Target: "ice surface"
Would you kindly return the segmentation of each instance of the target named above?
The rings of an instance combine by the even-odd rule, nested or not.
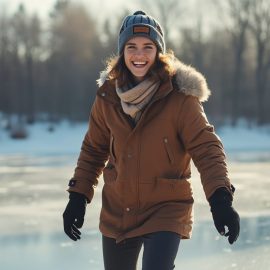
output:
[[[88,207],[84,226],[82,230],[83,236],[82,240],[75,242],[70,241],[65,235],[62,228],[62,213],[67,202],[67,194],[66,190],[67,183],[73,172],[82,139],[87,128],[85,123],[71,126],[67,123],[62,123],[54,133],[47,133],[45,124],[39,124],[31,128],[30,137],[24,141],[12,141],[4,131],[0,131],[0,214],[1,218],[0,227],[0,268],[4,270],[43,270],[47,269],[62,270],[86,269],[97,270],[103,269],[101,239],[98,229],[99,213],[101,205],[101,191],[103,183],[102,177],[97,188],[93,202]],[[239,239],[233,246],[229,245],[226,239],[219,236],[214,227],[208,205],[204,196],[197,171],[193,168],[192,184],[194,189],[195,207],[195,218],[193,235],[191,240],[182,241],[176,261],[176,270],[185,269],[199,270],[254,269],[270,269],[270,264],[268,259],[270,248],[270,202],[269,189],[270,175],[269,134],[267,128],[252,130],[239,127],[233,130],[228,128],[218,130],[228,153],[228,165],[230,177],[236,188],[234,204],[241,217],[241,234]]]

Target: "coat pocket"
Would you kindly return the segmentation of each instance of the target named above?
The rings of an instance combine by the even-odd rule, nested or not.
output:
[[[163,144],[164,142],[165,149],[167,153],[170,163],[173,164],[175,163],[175,160],[172,149],[169,143],[169,141],[167,137],[164,137],[163,140]]]
[[[111,135],[110,142],[110,154],[113,161],[114,163],[116,160],[116,158],[114,150],[114,139],[113,135]]]
[[[194,200],[192,194],[192,189],[190,181],[185,178],[173,178],[173,179],[161,177],[157,177],[155,182],[149,183],[141,183],[140,188],[140,201],[142,208],[150,208],[154,205],[161,205],[164,203],[174,203],[187,205],[188,204],[193,204]]]
[[[163,192],[164,196],[173,200],[182,201],[189,201],[189,200],[193,201],[192,193],[192,189],[190,181],[185,178],[168,178],[158,177],[156,180],[156,187],[155,189],[161,193]]]
[[[115,182],[117,177],[117,173],[115,168],[113,164],[109,163],[108,163],[106,167],[103,170],[103,175],[104,183],[107,184],[111,184]]]

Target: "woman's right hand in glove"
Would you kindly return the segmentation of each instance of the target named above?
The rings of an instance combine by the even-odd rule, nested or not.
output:
[[[81,232],[79,230],[83,225],[87,202],[87,201],[86,197],[82,194],[74,192],[70,192],[69,199],[69,201],[63,214],[64,231],[72,240],[76,241],[81,238],[81,236],[80,238]]]

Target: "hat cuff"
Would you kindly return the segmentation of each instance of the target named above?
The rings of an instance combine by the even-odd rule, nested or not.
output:
[[[125,43],[129,40],[134,37],[139,36],[145,37],[150,39],[154,42],[158,49],[159,50],[163,53],[165,52],[165,46],[163,38],[159,32],[152,26],[147,24],[135,24],[128,27],[120,34],[118,44],[118,54],[120,55],[124,47]],[[151,32],[147,33],[143,32],[138,32],[134,33],[133,29],[137,26],[144,26],[149,28]]]

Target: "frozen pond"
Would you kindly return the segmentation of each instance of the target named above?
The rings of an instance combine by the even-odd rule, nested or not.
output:
[[[97,270],[103,269],[101,245],[101,238],[98,228],[98,221],[101,199],[102,179],[96,191],[92,204],[88,206],[82,241],[75,242],[69,241],[62,229],[62,213],[67,201],[66,185],[72,174],[77,155],[17,155],[11,154],[9,155],[0,155],[0,214],[1,218],[0,227],[0,270],[41,270],[45,269],[62,270],[86,269]],[[195,200],[195,221],[192,239],[181,242],[176,262],[176,270],[185,269],[197,270],[254,269],[270,269],[268,257],[270,253],[270,198],[269,194],[270,166],[269,155],[257,153],[253,154],[247,155],[237,155],[229,158],[229,166],[230,176],[237,190],[234,204],[241,216],[241,234],[239,239],[233,246],[229,245],[226,239],[219,237],[214,227],[209,209],[205,199],[197,172],[193,170],[194,176],[192,180]]]
[[[262,217],[258,218],[246,218],[241,221],[242,231],[239,241],[234,246],[229,246],[225,240],[217,238],[211,222],[205,222],[199,223],[195,226],[193,239],[189,241],[182,241],[177,258],[177,265],[176,269],[183,269],[184,266],[189,266],[189,269],[218,269],[237,269],[269,269],[270,235],[270,217]],[[12,269],[37,269],[41,270],[54,269],[63,269],[67,270],[82,269],[97,270],[103,269],[102,264],[101,239],[98,231],[91,230],[84,232],[84,238],[79,242],[73,243],[67,240],[62,232],[41,233],[10,235],[0,236],[1,254],[1,269],[5,270]]]

